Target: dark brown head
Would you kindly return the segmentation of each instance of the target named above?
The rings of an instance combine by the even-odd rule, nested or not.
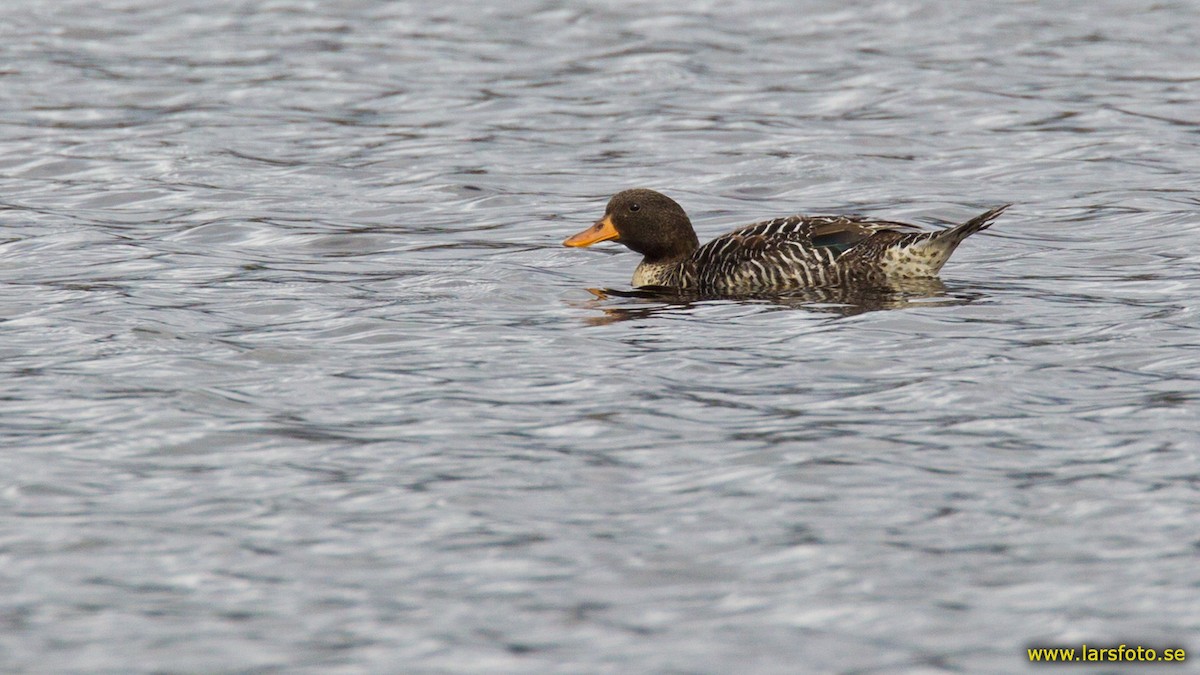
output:
[[[674,200],[656,191],[645,189],[629,189],[616,194],[609,201],[603,218],[591,227],[563,241],[565,246],[584,247],[603,241],[614,240],[643,255],[648,262],[663,262],[688,256],[698,248],[699,243],[689,219],[683,210]]]

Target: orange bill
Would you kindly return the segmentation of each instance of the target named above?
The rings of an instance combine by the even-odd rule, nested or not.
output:
[[[591,227],[574,235],[563,242],[564,246],[573,247],[586,247],[599,242],[618,239],[619,235],[612,223],[611,216],[607,215]]]

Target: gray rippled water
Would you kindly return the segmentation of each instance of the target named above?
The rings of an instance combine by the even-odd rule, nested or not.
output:
[[[696,2],[322,3],[108,0],[4,4],[0,34],[0,669],[10,672],[1007,672],[1023,668],[1028,644],[1125,643],[1200,649],[1200,433],[1196,299],[1200,289],[1200,64],[1195,51],[1200,12],[1194,3]],[[855,212],[940,226],[1000,203],[1015,204],[991,230],[967,240],[928,293],[690,302],[625,294],[637,257],[615,245],[568,251],[559,242],[596,219],[615,190],[653,186],[682,202],[705,240],[736,225],[793,212]]]

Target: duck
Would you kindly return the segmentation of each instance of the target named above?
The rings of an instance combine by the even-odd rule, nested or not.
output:
[[[619,243],[644,257],[633,273],[632,285],[637,288],[658,288],[720,296],[778,292],[827,287],[894,287],[907,281],[934,278],[964,238],[988,228],[1009,205],[997,206],[957,226],[928,232],[914,225],[851,215],[794,215],[753,223],[724,234],[701,246],[688,215],[676,201],[658,191],[642,188],[620,191],[609,200],[602,218],[590,227],[564,240],[566,247],[586,247],[609,240]]]

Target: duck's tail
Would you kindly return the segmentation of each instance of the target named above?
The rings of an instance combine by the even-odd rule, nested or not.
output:
[[[937,243],[941,246],[947,248],[947,256],[967,237],[975,233],[988,228],[996,218],[1012,205],[1006,204],[990,210],[955,227],[935,233],[929,241]]]
[[[907,236],[908,241],[902,242],[885,261],[885,267],[892,267],[885,272],[890,277],[924,277],[936,275],[961,242],[971,235],[988,228],[996,218],[1012,204],[1007,204],[989,210],[959,225],[943,230]]]

